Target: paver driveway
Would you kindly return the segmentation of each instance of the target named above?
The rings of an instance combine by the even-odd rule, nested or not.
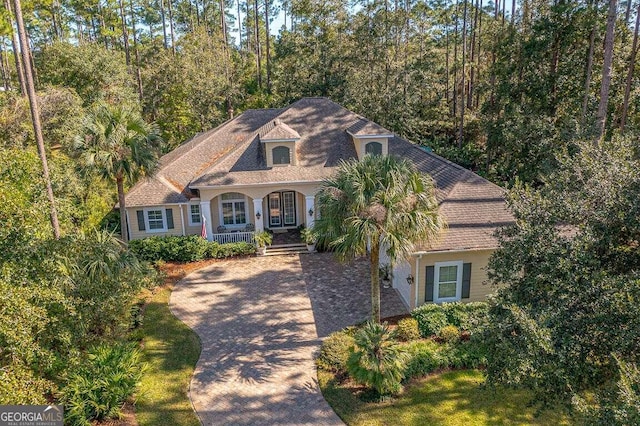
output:
[[[337,264],[329,253],[247,258],[219,262],[190,275],[178,283],[170,299],[170,306],[173,313],[192,328],[202,339],[202,352],[191,382],[190,397],[204,425],[247,425],[251,424],[306,425],[338,425],[343,424],[323,398],[317,385],[313,356],[322,337],[345,326],[366,319],[369,313],[368,266],[364,260],[348,266]],[[383,292],[383,317],[406,312],[393,290]]]

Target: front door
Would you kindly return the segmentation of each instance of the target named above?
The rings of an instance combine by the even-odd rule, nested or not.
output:
[[[276,192],[270,193],[268,197],[269,213],[269,223],[270,227],[287,227],[296,225],[296,214],[295,191],[284,191],[282,192]]]

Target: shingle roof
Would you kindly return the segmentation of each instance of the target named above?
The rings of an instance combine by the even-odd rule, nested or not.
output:
[[[358,117],[358,119],[346,129],[347,132],[355,136],[366,136],[385,135],[389,135],[394,134],[378,124],[361,117]]]
[[[160,169],[154,177],[138,183],[127,195],[127,206],[141,206],[187,201],[190,195],[190,188],[293,182],[318,182],[334,174],[341,161],[358,157],[349,133],[356,135],[392,134],[388,130],[359,116],[326,98],[304,98],[284,109],[249,110],[213,130],[198,135],[161,159]],[[497,242],[492,235],[497,228],[514,220],[506,207],[503,189],[460,166],[423,149],[401,138],[395,136],[389,139],[389,153],[411,160],[421,172],[429,174],[435,180],[437,200],[449,226],[440,241],[431,247],[421,246],[419,250],[461,250],[497,247]],[[300,138],[296,143],[297,164],[286,167],[267,168],[260,140],[267,138],[293,139],[293,135]]]
[[[269,131],[264,134],[260,136],[261,141],[273,141],[295,139],[300,139],[300,135],[294,130],[286,124],[279,119],[273,121],[274,126]]]

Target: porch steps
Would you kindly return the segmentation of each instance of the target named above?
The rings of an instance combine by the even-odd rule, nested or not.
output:
[[[273,245],[268,247],[266,251],[265,256],[287,255],[294,254],[309,253],[307,249],[305,244],[298,243],[296,244],[291,244]]]

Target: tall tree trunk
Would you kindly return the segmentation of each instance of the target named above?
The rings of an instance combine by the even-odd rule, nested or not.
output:
[[[256,58],[257,74],[258,87],[261,89],[262,87],[261,64],[261,51],[259,29],[258,0],[254,0],[254,23],[255,47]]]
[[[220,24],[223,43],[223,46],[226,50],[228,43],[227,31],[226,16],[226,8],[224,0],[219,0],[220,14]]]
[[[237,11],[238,31],[238,45],[241,50],[242,48],[242,30],[241,11],[240,0],[237,0]]]
[[[271,74],[270,51],[270,43],[269,20],[269,0],[265,0],[265,29],[266,35],[265,33],[266,59],[266,89],[269,94],[271,90]]]
[[[512,25],[515,25],[516,9],[516,0],[512,0],[511,18],[510,20]]]
[[[457,99],[458,93],[457,88],[458,84],[457,77],[457,59],[458,45],[457,41],[458,37],[458,20],[459,16],[458,13],[459,5],[458,0],[456,0],[455,6],[455,10],[454,37],[454,47],[453,70],[454,75],[453,88],[453,106],[454,124],[454,128],[456,127],[457,119]]]
[[[117,191],[120,214],[120,219],[121,233],[122,241],[128,242],[129,238],[126,217],[125,193],[124,190],[124,177],[120,174],[116,177]]]
[[[164,4],[164,0],[160,0],[160,10],[162,26],[163,34],[163,40],[164,48],[168,50],[168,40],[166,22],[166,17]]]
[[[122,35],[126,61],[127,66],[130,66],[131,62],[130,53],[129,43],[129,39],[126,20],[124,9],[124,0],[119,0],[119,5],[121,21],[122,29]]]
[[[447,106],[449,107],[450,101],[450,51],[449,32],[449,28],[448,15],[447,18],[447,22],[445,22],[445,37],[446,53],[445,60],[446,74],[445,87],[446,95],[445,97]],[[422,60],[422,54],[423,36],[420,37],[421,43],[421,53],[420,57]],[[421,34],[423,26],[421,23]]]
[[[468,93],[467,106],[469,109],[473,109],[473,96],[474,76],[477,65],[475,60],[476,50],[476,42],[478,26],[478,21],[479,7],[480,1],[476,0],[475,8],[474,13],[474,18],[472,34],[471,47],[471,61]]]
[[[40,119],[40,112],[37,100],[33,78],[30,59],[30,51],[25,28],[23,20],[20,0],[13,0],[15,11],[16,21],[21,53],[24,66],[24,74],[26,82],[26,88],[29,101],[33,127],[39,155],[42,164],[43,172],[43,177],[45,184],[47,196],[50,207],[50,218],[54,239],[60,239],[60,231],[56,207],[49,172]]]
[[[12,47],[17,76],[22,96],[27,96],[26,82],[24,72],[21,61],[20,57],[18,36],[17,32],[14,28],[14,23],[11,6],[9,0],[5,0],[5,6],[8,13],[9,22],[11,26],[12,37],[11,38]]]
[[[602,81],[600,95],[600,99],[597,116],[597,133],[594,142],[597,146],[603,138],[605,133],[607,111],[611,78],[611,72],[613,53],[616,16],[617,0],[610,0],[607,20],[607,24],[604,43],[604,58],[602,72]]]
[[[134,47],[135,63],[135,68],[137,84],[139,99],[141,103],[143,100],[143,90],[141,74],[140,65],[140,58],[137,41],[136,18],[134,13],[133,0],[131,0],[129,4],[131,17],[133,42]]]
[[[638,45],[638,35],[640,23],[640,3],[638,3],[638,8],[636,13],[636,17],[632,47],[629,63],[625,88],[623,106],[620,122],[620,128],[621,132],[624,132],[628,112],[630,93],[632,84]]]
[[[379,272],[380,244],[376,238],[372,238],[371,241],[370,264],[371,284],[371,318],[373,322],[380,323],[380,281]]]
[[[482,42],[481,44],[482,36],[482,17],[484,13],[480,12],[478,22],[477,49],[477,53],[476,57],[477,57],[476,65],[478,77],[479,81],[481,77],[480,73],[482,62]],[[476,91],[475,109],[479,107],[480,95],[479,91]],[[483,5],[483,0],[480,0],[480,11],[482,11]]]
[[[5,61],[7,54],[4,48],[4,36],[0,40],[0,67],[3,83],[4,90],[7,91],[10,89],[9,78],[9,70],[6,65]]]
[[[597,28],[597,23],[592,29],[590,33],[589,44],[589,48],[587,58],[585,74],[584,94],[583,99],[582,109],[581,122],[582,127],[584,127],[586,120],[589,99],[591,80],[593,65],[594,52],[595,46],[595,39]]]
[[[467,7],[468,3],[467,0],[464,0],[463,13],[462,45],[462,59],[461,82],[461,98],[460,119],[458,141],[458,148],[462,148],[463,144],[464,134],[464,125],[465,103],[465,76],[466,54],[466,46],[467,42],[466,38],[467,24]]]
[[[173,14],[172,0],[167,0],[168,9],[169,15],[169,28],[170,32],[171,44],[172,53],[174,56],[176,52],[175,45],[174,25]]]

